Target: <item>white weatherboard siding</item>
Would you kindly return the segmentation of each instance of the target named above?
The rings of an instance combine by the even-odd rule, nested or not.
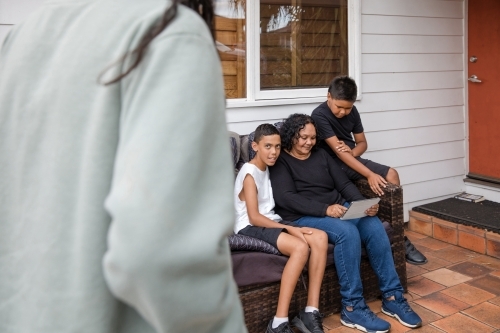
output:
[[[405,220],[408,221],[408,211],[411,207],[445,198],[466,189],[463,180],[466,171],[464,87],[464,0],[451,1],[435,0],[361,0],[361,72],[362,100],[355,102],[362,116],[369,147],[364,157],[398,168],[404,190]],[[280,101],[254,102],[248,108],[241,103],[236,107],[229,106],[227,112],[228,129],[243,134],[249,133],[263,122],[277,122],[292,113],[310,113],[322,101],[318,98],[308,102],[303,99],[298,102],[288,101],[282,106]],[[19,22],[40,5],[43,0],[0,0],[0,42],[12,26]]]
[[[362,15],[361,28],[361,43],[362,99],[355,103],[361,114],[369,146],[365,157],[397,168],[403,185],[405,210],[405,221],[409,219],[408,212],[411,207],[451,196],[466,189],[463,181],[466,171],[464,87],[464,1],[419,0],[364,0],[361,4]],[[249,133],[261,122],[274,122],[292,113],[298,112],[310,114],[318,103],[238,108],[228,108],[228,129],[241,133]]]
[[[371,15],[390,16],[417,17],[432,18],[462,18],[463,12],[461,5],[463,2],[459,0],[460,5],[458,5],[452,1],[421,0],[417,1],[405,0],[404,1],[398,0],[366,0],[362,2],[362,13]]]
[[[363,54],[362,59],[362,67],[364,73],[394,73],[425,72],[448,71],[461,71],[463,67],[463,59],[462,54]]]
[[[409,0],[367,0],[362,2],[362,70],[363,100],[357,104],[362,116],[369,145],[369,152],[365,157],[396,167],[399,172],[404,193],[405,220],[408,220],[408,211],[411,207],[450,196],[465,189],[463,179],[466,172],[465,147],[464,68],[463,64],[464,42],[464,1],[421,0],[417,2]]]

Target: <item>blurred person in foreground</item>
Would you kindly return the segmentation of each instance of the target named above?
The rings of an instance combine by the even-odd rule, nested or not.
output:
[[[211,1],[110,0],[49,0],[26,21],[13,29],[3,43],[0,56],[0,332],[5,333],[54,333],[87,332],[92,333],[205,332],[246,333],[236,286],[233,280],[226,236],[233,227],[233,176],[224,113],[224,95],[221,68],[211,33],[213,10]]]

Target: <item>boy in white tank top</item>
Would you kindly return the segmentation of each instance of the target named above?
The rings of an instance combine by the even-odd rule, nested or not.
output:
[[[307,306],[292,322],[301,332],[324,333],[322,326],[322,320],[319,311],[319,295],[326,264],[328,242],[326,233],[318,229],[297,227],[295,224],[282,221],[281,217],[274,213],[274,200],[269,175],[268,166],[274,165],[280,153],[281,141],[278,130],[272,124],[262,124],[256,128],[252,149],[256,152],[255,157],[241,168],[236,179],[234,192],[236,216],[235,233],[253,237],[268,242],[289,258],[283,271],[276,315],[269,323],[266,333],[293,333],[288,320],[289,305],[300,274],[309,258],[308,272],[309,276],[308,297]]]

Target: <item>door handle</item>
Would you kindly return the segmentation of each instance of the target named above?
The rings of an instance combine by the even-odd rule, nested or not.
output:
[[[481,83],[482,81],[478,79],[479,78],[475,75],[471,75],[469,79],[468,77],[468,80],[474,83]]]

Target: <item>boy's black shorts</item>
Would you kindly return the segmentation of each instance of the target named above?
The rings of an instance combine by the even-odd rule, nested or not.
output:
[[[364,165],[370,170],[375,173],[385,178],[387,175],[390,168],[391,167],[379,164],[370,160],[364,159],[360,157],[355,158]],[[348,166],[341,160],[339,158],[335,158],[336,161],[341,168],[346,174],[351,181],[356,181],[360,179],[365,178],[363,176]]]
[[[239,234],[259,239],[268,243],[278,249],[277,240],[281,232],[287,232],[285,228],[273,228],[259,227],[250,225],[238,231],[238,235]],[[299,227],[295,223],[286,221],[280,221],[280,223],[285,224],[290,226]]]

